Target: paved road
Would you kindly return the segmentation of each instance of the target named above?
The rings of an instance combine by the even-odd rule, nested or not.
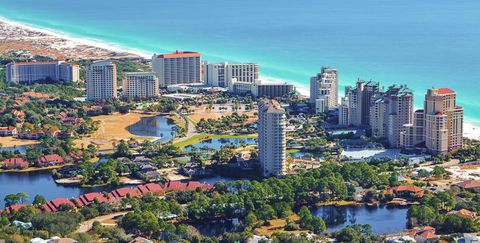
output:
[[[76,233],[85,233],[91,230],[94,222],[97,221],[101,222],[107,220],[115,218],[121,216],[126,215],[129,211],[125,212],[119,212],[107,215],[97,217],[80,223],[80,227],[76,230]]]

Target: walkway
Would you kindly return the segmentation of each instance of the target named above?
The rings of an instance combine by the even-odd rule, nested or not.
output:
[[[125,212],[120,212],[114,213],[107,215],[97,217],[80,223],[80,227],[76,230],[76,233],[85,233],[91,230],[95,221],[99,221],[101,223],[104,221],[113,219],[117,217],[126,215],[128,212],[132,212],[131,211],[127,211]]]

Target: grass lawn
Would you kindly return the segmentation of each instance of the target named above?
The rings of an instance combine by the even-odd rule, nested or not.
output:
[[[240,135],[223,135],[205,134],[197,134],[188,139],[185,140],[177,143],[172,144],[179,148],[181,148],[198,143],[205,140],[219,138],[256,138],[257,136],[256,134]]]
[[[286,154],[290,154],[299,152],[302,150],[298,149],[288,149],[287,151],[286,149]]]
[[[303,230],[289,231],[285,231],[284,228],[287,224],[285,219],[274,219],[269,221],[269,225],[267,226],[262,226],[254,230],[255,234],[265,236],[269,236],[276,232],[286,232],[295,234],[308,233],[308,230]],[[294,214],[289,217],[289,218],[294,221],[298,224],[300,219],[298,215]]]

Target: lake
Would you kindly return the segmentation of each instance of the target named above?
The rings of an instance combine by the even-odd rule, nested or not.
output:
[[[32,201],[36,194],[45,196],[48,201],[57,198],[73,198],[86,193],[96,191],[110,191],[116,188],[108,186],[89,188],[81,188],[77,186],[69,186],[57,185],[53,179],[50,171],[46,170],[45,171],[23,172],[22,173],[16,172],[12,172],[0,173],[0,205],[2,209],[4,205],[3,199],[6,195],[14,193],[23,192],[27,193]]]
[[[373,233],[379,235],[389,234],[403,232],[406,227],[407,219],[406,221],[407,208],[398,208],[355,206],[316,206],[311,208],[312,215],[318,216],[322,217],[326,224],[328,232],[334,232],[342,229],[350,225],[357,224],[368,224],[372,226]],[[233,219],[229,220],[214,220],[206,222],[199,222],[192,224],[200,233],[209,236],[218,236],[236,229],[236,225],[238,224],[238,219]]]
[[[244,145],[250,145],[257,144],[257,139],[251,138],[213,138],[215,139],[211,139],[205,140],[196,144],[188,146],[182,149],[185,151],[192,151],[192,148],[195,148],[201,151],[207,151],[210,149],[218,150],[222,148],[220,147],[227,146],[231,146],[238,147]]]
[[[176,136],[176,132],[174,128],[176,125],[172,119],[167,118],[163,116],[156,116],[154,117],[144,117],[138,122],[132,125],[127,128],[129,132],[135,135],[140,136],[146,136],[155,137],[159,138],[154,142],[166,142],[170,140]]]
[[[349,225],[356,224],[371,224],[374,234],[389,234],[401,232],[406,228],[407,221],[406,218],[408,208],[400,208],[381,206],[377,207],[355,206],[317,206],[311,208],[312,215],[318,216],[322,217],[327,225],[328,231],[331,232],[337,231]]]

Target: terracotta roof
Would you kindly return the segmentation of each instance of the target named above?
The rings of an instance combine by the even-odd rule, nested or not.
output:
[[[27,160],[24,159],[19,157],[14,157],[16,158],[10,158],[3,161],[3,167],[8,168],[24,168],[28,167],[29,164]]]
[[[52,163],[59,164],[64,163],[64,160],[60,155],[56,154],[47,154],[49,155],[45,155],[39,158],[38,161],[39,164],[45,164]]]
[[[17,128],[13,126],[9,126],[7,127],[0,127],[0,131],[10,131],[8,132],[13,131]]]
[[[10,213],[12,210],[17,211],[21,208],[27,206],[27,204],[15,204],[17,205],[12,205],[8,207],[5,208],[5,212],[6,211]]]
[[[451,90],[453,89],[447,88],[440,88],[438,89],[437,90],[438,94],[443,95],[455,94],[455,91]]]
[[[73,202],[68,199],[64,198],[58,198],[48,202],[42,206],[45,212],[57,212],[59,207],[64,204],[69,205],[73,207],[77,207],[76,206]]]
[[[424,239],[438,239],[439,237],[439,236],[429,231],[426,231],[421,234],[419,235]]]
[[[421,196],[424,194],[424,189],[423,189],[420,187],[409,185],[402,185],[400,186],[394,187],[390,189],[385,191],[385,194],[395,194],[407,191],[407,192],[411,192]]]
[[[93,193],[88,193],[80,196],[77,200],[77,203],[79,207],[87,206],[88,205],[92,203],[97,199],[98,202],[101,203],[107,202],[108,200],[104,195],[103,193],[95,192],[91,192]]]
[[[176,51],[170,54],[161,54],[156,57],[159,58],[175,58],[192,57],[200,57],[201,55],[201,54],[197,52],[180,51]]]
[[[480,188],[480,180],[467,180],[456,184],[455,185],[459,186],[465,189],[473,189]]]

